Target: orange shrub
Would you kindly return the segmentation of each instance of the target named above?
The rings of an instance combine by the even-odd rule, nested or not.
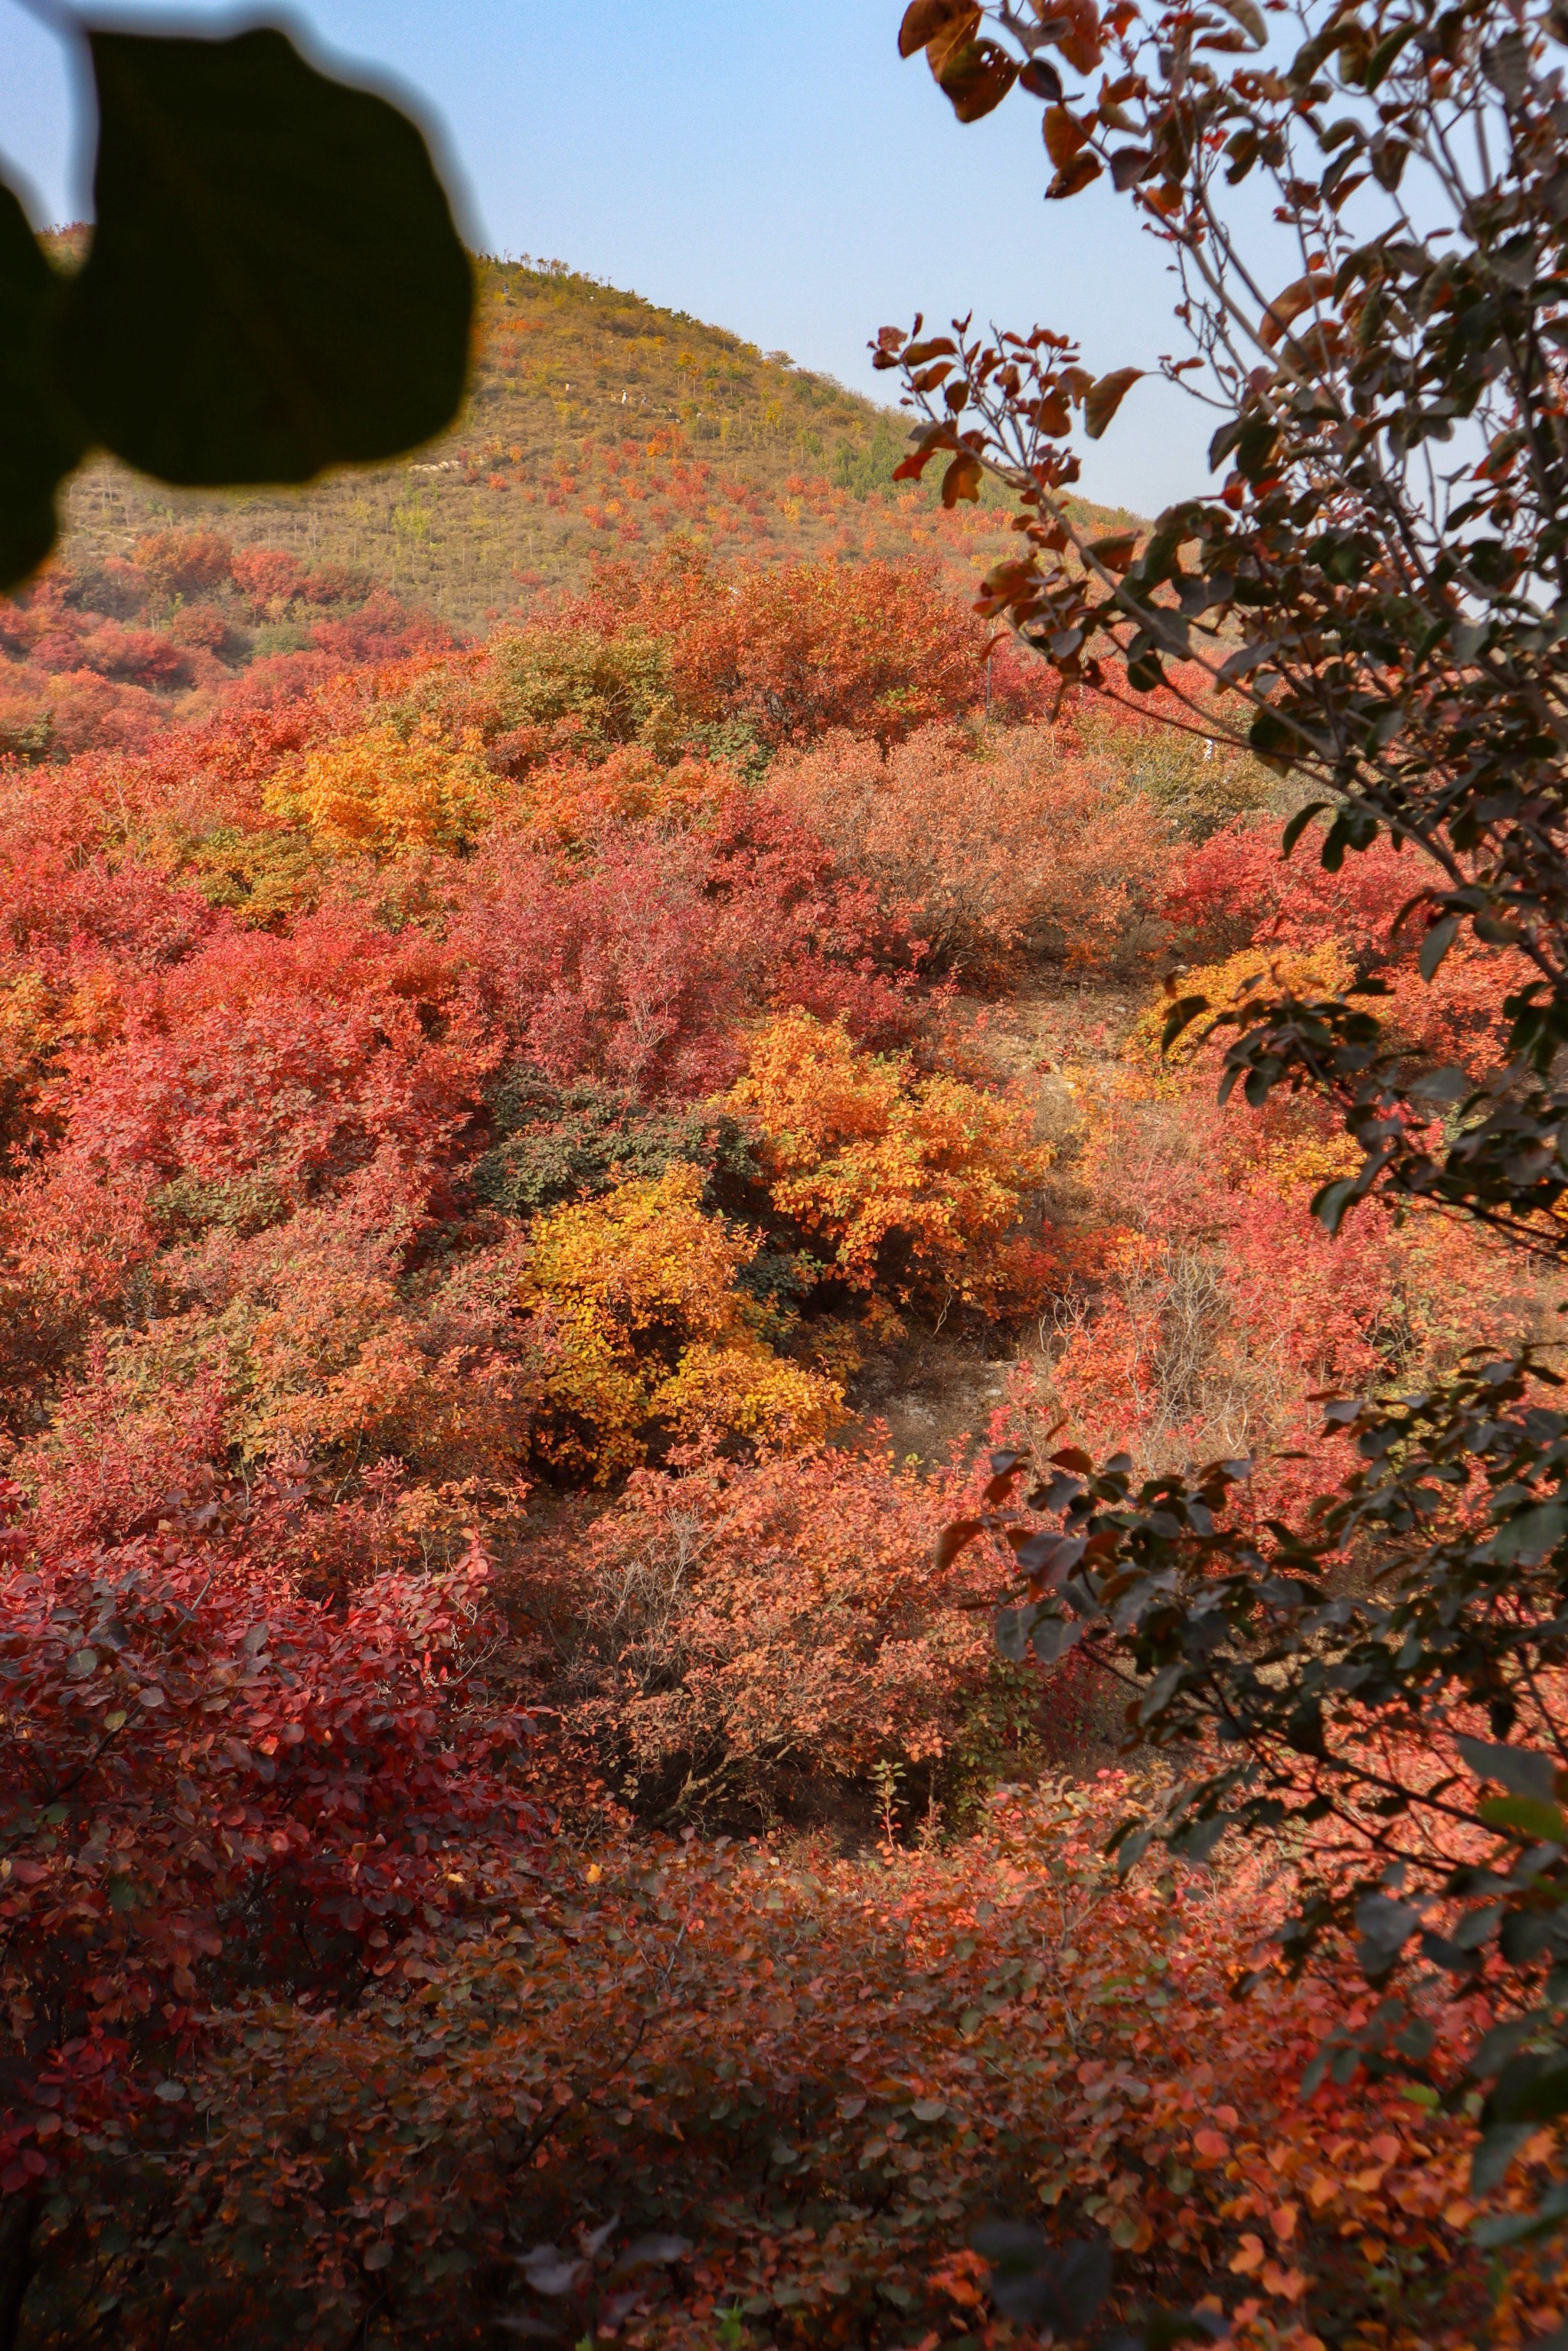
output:
[[[986,632],[966,605],[944,588],[934,567],[915,559],[805,562],[726,578],[689,550],[675,549],[640,568],[622,563],[602,566],[594,590],[570,613],[574,624],[635,640],[660,639],[667,643],[676,713],[690,725],[738,724],[768,748],[808,743],[831,727],[850,727],[888,744],[934,722],[950,721],[984,698],[985,682],[979,653]]]
[[[547,844],[570,848],[583,845],[612,828],[653,822],[680,828],[712,819],[741,788],[738,774],[724,762],[685,758],[673,766],[663,764],[647,749],[638,745],[614,750],[600,763],[558,761],[532,768],[513,794],[506,815],[509,828]]]
[[[517,1583],[518,1606],[547,1632],[548,1690],[630,1798],[668,1817],[739,1802],[763,1808],[823,1775],[866,1781],[877,1764],[936,1764],[951,1746],[993,1666],[989,1619],[956,1606],[988,1588],[990,1570],[970,1552],[948,1569],[933,1566],[933,1531],[965,1485],[955,1472],[934,1484],[888,1456],[822,1450],[738,1467],[708,1455],[681,1476],[640,1471],[622,1501],[580,1537],[550,1537],[524,1554]]]
[[[843,1027],[792,1012],[768,1023],[750,1041],[747,1073],[730,1092],[728,1105],[754,1124],[773,1203],[809,1236],[830,1248],[832,1272],[854,1290],[885,1288],[900,1300],[992,1303],[1031,1277],[1037,1288],[1046,1270],[998,1248],[1023,1216],[1027,1194],[1045,1171],[1045,1155],[1030,1142],[1031,1115],[1026,1105],[944,1075],[921,1076],[905,1055],[873,1055],[857,1048]]]
[[[601,1198],[560,1207],[533,1223],[518,1298],[538,1322],[547,1357],[540,1383],[536,1450],[552,1468],[603,1480],[643,1461],[650,1424],[680,1437],[730,1433],[771,1446],[819,1441],[838,1416],[842,1393],[835,1384],[777,1354],[764,1338],[765,1312],[737,1287],[737,1277],[754,1254],[754,1242],[702,1212],[702,1171],[675,1162],[657,1180],[627,1181]]]
[[[520,1236],[410,1278],[403,1270],[413,1222],[384,1171],[371,1171],[336,1197],[256,1232],[222,1224],[151,1264],[153,1218],[131,1186],[97,1191],[69,1169],[35,1188],[35,1206],[54,1219],[75,1217],[74,1247],[26,1253],[12,1240],[15,1283],[30,1277],[34,1314],[51,1317],[57,1349],[78,1336],[86,1305],[113,1306],[89,1285],[136,1282],[145,1325],[97,1333],[81,1376],[57,1402],[48,1426],[15,1460],[51,1539],[71,1544],[113,1540],[210,1476],[295,1479],[301,1507],[352,1495],[365,1479],[394,1481],[408,1501],[416,1484],[456,1501],[467,1523],[481,1510],[503,1516],[517,1503],[538,1365],[535,1337],[516,1305]]]
[[[397,854],[425,849],[453,850],[472,838],[494,814],[500,785],[472,747],[455,748],[441,739],[433,723],[426,720],[407,738],[387,725],[313,745],[285,763],[264,791],[268,812],[308,831],[318,846],[330,855]]]

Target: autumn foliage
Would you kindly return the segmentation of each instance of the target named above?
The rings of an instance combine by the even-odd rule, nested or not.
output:
[[[5,2019],[0,2294],[26,2288],[21,2342],[87,2340],[105,2312],[136,2351],[199,2326],[240,2346],[476,2342],[501,2318],[657,2345],[1008,2342],[971,2231],[998,2212],[1109,2238],[1120,2301],[1217,2296],[1246,2351],[1472,2342],[1490,2288],[1468,2240],[1467,2130],[1365,2083],[1304,2093],[1300,2073],[1344,2006],[1333,1983],[1276,1981],[1247,2010],[1222,1999],[1279,1910],[1268,1874],[1116,1880],[1097,1848],[1125,1787],[1106,1776],[1108,1711],[1077,1660],[1009,1665],[989,1631],[1002,1561],[936,1551],[937,1528],[985,1508],[986,1442],[1031,1428],[1166,1459],[1273,1446],[1275,1491],[1311,1491],[1308,1392],[1406,1377],[1538,1310],[1440,1228],[1374,1219],[1331,1244],[1298,1205],[1339,1146],[1300,1103],[1219,1120],[1202,1050],[1157,1051],[1161,973],[1185,962],[1212,997],[1278,960],[1386,981],[1415,1050],[1486,1038],[1489,1004],[1460,955],[1427,987],[1396,924],[1404,879],[1370,856],[1340,879],[1279,862],[1260,776],[1155,759],[1147,726],[1083,695],[1053,717],[1004,663],[988,722],[975,622],[919,565],[823,562],[727,578],[688,549],[460,647],[285,554],[170,533],[112,575],[121,632],[185,639],[180,684],[154,647],[91,723],[61,688],[89,660],[86,608],[47,578],[7,619],[23,690],[53,716],[0,772],[0,1293],[8,1512],[0,1563]],[[886,1427],[931,1367],[962,1394],[963,1426]],[[1552,2311],[1521,2271],[1498,2340]],[[1439,2020],[1457,2049],[1486,2023],[1480,1995]]]

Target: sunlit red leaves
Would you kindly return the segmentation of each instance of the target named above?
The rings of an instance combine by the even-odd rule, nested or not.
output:
[[[1001,976],[1030,931],[1070,961],[1086,964],[1114,956],[1120,940],[1134,937],[1170,858],[1155,812],[1111,762],[1080,753],[1071,740],[1040,730],[1010,732],[981,747],[949,729],[933,727],[885,753],[842,733],[829,734],[813,750],[779,762],[770,787],[831,850],[842,873],[867,880],[925,948],[929,966]],[[1012,674],[998,658],[997,701]]]
[[[864,1777],[883,1756],[931,1765],[962,1735],[967,1708],[990,1672],[991,1637],[984,1614],[954,1604],[986,1593],[995,1572],[985,1560],[932,1562],[933,1489],[910,1466],[847,1449],[817,1448],[746,1467],[706,1457],[679,1477],[643,1472],[582,1541],[546,1539],[528,1551],[522,1570],[530,1607],[547,1616],[555,1659],[549,1692],[643,1808],[674,1816],[703,1804],[777,1801],[800,1771]],[[955,1503],[973,1481],[955,1471],[937,1480],[943,1499]]]
[[[46,2142],[47,2168],[79,2158],[76,2129],[53,2143],[30,2108],[54,2105],[50,2082],[84,2045],[162,2062],[100,2079],[97,2095],[130,2124],[158,2074],[200,2054],[211,2007],[261,1964],[285,1981],[301,1967],[330,1991],[345,1966],[384,1977],[400,1965],[400,1949],[454,1907],[445,1849],[455,1833],[513,1837],[527,1816],[491,1767],[503,1726],[494,1720],[466,1747],[454,1734],[468,1695],[467,1642],[485,1603],[486,1563],[475,1553],[456,1574],[428,1582],[382,1578],[341,1609],[302,1602],[283,1579],[242,1556],[194,1510],[159,1538],[73,1554],[32,1545],[24,1516],[0,1575],[0,1744],[5,1750],[4,1987],[18,2039],[10,2059],[10,2132]],[[34,2015],[51,2020],[43,2033],[25,2030]]]
[[[454,965],[422,941],[398,942],[354,918],[308,917],[289,938],[224,936],[172,972],[127,993],[123,1032],[99,1048],[77,1049],[58,1098],[74,1161],[100,1169],[146,1168],[161,1180],[260,1185],[294,1206],[339,1186],[379,1156],[399,1170],[412,1203],[429,1198],[497,1053],[462,994]]]

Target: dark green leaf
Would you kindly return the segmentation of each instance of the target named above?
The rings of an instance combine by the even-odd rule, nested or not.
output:
[[[1472,2158],[1470,2185],[1473,2193],[1485,2194],[1501,2182],[1518,2154],[1533,2133],[1535,2126],[1529,2124],[1505,2124],[1493,2126],[1485,2131]]]
[[[1512,1795],[1481,1802],[1476,1808],[1478,1817],[1486,1824],[1531,1841],[1568,1844],[1568,1823],[1557,1804],[1528,1797]]]
[[[1311,1203],[1312,1212],[1331,1234],[1336,1234],[1346,1212],[1358,1195],[1357,1178],[1341,1178],[1325,1185],[1317,1191]]]
[[[1034,1612],[1029,1609],[1006,1609],[998,1612],[995,1623],[995,1637],[998,1654],[1009,1663],[1021,1663],[1027,1653],[1030,1630]]]
[[[390,103],[317,73],[281,33],[265,28],[225,38],[162,37],[99,29],[89,35],[100,116],[94,241],[64,322],[66,381],[93,434],[126,460],[168,481],[192,485],[306,480],[330,464],[387,458],[440,431],[457,409],[465,383],[472,299],[471,272],[422,134]]]
[[[1283,772],[1302,748],[1298,733],[1268,707],[1255,712],[1249,732],[1249,747],[1256,757],[1279,772]]]
[[[1316,816],[1323,812],[1333,804],[1321,800],[1313,800],[1297,811],[1287,823],[1282,833],[1281,854],[1282,860],[1289,859],[1305,830]]]
[[[1440,966],[1459,929],[1459,918],[1451,914],[1440,918],[1428,928],[1422,941],[1418,956],[1419,970],[1424,980],[1430,982]]]
[[[1553,1796],[1558,1766],[1551,1756],[1509,1746],[1495,1745],[1461,1735],[1455,1743],[1464,1761],[1478,1778],[1493,1781],[1514,1794],[1548,1801]]]
[[[1171,1008],[1163,1025],[1161,1042],[1162,1054],[1166,1053],[1186,1028],[1208,1008],[1208,998],[1198,995],[1182,997]]]

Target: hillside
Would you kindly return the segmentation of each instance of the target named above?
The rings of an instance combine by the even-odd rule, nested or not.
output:
[[[583,583],[596,558],[649,549],[681,533],[720,559],[769,562],[832,552],[848,558],[926,552],[969,577],[980,554],[1003,544],[1009,510],[998,497],[945,514],[933,478],[921,487],[890,481],[905,437],[899,416],[727,333],[549,263],[484,262],[472,395],[453,432],[404,463],[332,477],[302,490],[244,494],[175,493],[104,460],[82,473],[70,490],[61,559],[78,571],[128,553],[138,537],[164,528],[217,528],[238,546],[287,549],[311,566],[349,565],[459,627],[474,629],[548,592]]]
[[[1115,2247],[1115,2308],[1226,2294],[1233,2351],[1475,2351],[1490,2312],[1504,2267],[1467,2231],[1535,2189],[1469,2191],[1474,2126],[1387,2077],[1299,2085],[1364,1980],[1348,1956],[1229,1997],[1277,1925],[1291,1848],[1122,1874],[1106,1845],[1153,1784],[1108,1765],[1120,1697],[1081,1634],[999,1647],[992,1614],[1019,1565],[1067,1556],[1047,1476],[1119,1449],[1162,1473],[1255,1452],[1242,1525],[1309,1517],[1340,1465],[1314,1438],[1322,1394],[1423,1393],[1469,1343],[1496,1348],[1543,1322],[1487,1243],[1414,1203],[1329,1238],[1308,1187],[1344,1163],[1334,1113],[1311,1097],[1216,1109],[1218,1041],[1156,1050],[1171,963],[1214,1005],[1241,1004],[1261,976],[1375,978],[1422,1066],[1475,1053],[1490,948],[1458,938],[1428,986],[1411,932],[1411,855],[1281,859],[1270,774],[1085,693],[1056,711],[1045,666],[1005,665],[987,719],[978,616],[917,565],[629,563],[549,622],[458,646],[367,573],[203,531],[164,531],[0,607],[1,679],[38,728],[0,771],[0,1897],[9,2079],[0,2167],[47,2200],[17,2349],[465,2351],[510,2335],[653,2351],[1043,2351],[1042,2333],[980,2326],[983,2217],[1023,2213]],[[1021,1454],[1038,1478],[981,1542],[977,1535]]]

